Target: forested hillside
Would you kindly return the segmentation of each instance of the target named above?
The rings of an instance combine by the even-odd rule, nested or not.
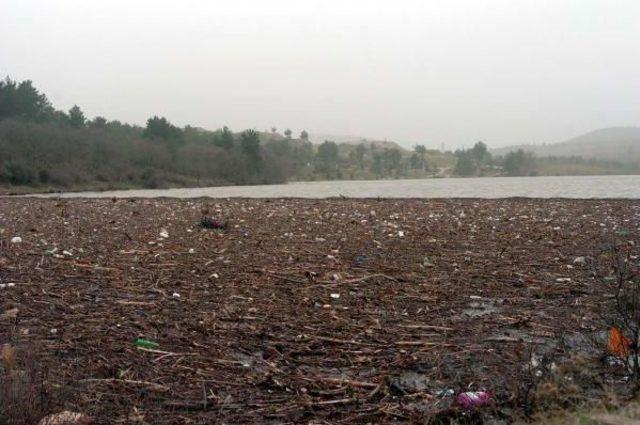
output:
[[[226,127],[213,131],[188,126],[181,128],[174,125],[166,118],[154,116],[148,119],[145,128],[102,117],[87,118],[79,106],[74,106],[68,111],[57,110],[31,81],[18,82],[8,78],[0,82],[0,185],[7,191],[35,189],[44,190],[97,189],[135,187],[145,188],[227,184],[263,184],[280,183],[290,180],[419,177],[433,174],[437,170],[428,157],[433,154],[436,163],[442,162],[441,156],[418,145],[413,152],[377,143],[339,144],[328,140],[316,146],[310,142],[306,130],[296,138],[288,128],[281,135],[275,127],[269,132],[260,132],[250,129],[236,133]]]

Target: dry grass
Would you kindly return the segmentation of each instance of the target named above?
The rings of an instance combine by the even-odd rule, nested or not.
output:
[[[636,425],[640,423],[640,403],[634,402],[622,407],[601,407],[572,411],[565,411],[555,412],[549,415],[538,417],[534,425],[628,425]]]
[[[60,386],[54,393],[48,379],[49,374],[33,356],[34,350],[19,350],[9,344],[4,344],[1,354],[0,383],[0,423],[10,425],[21,425],[34,424],[47,414],[54,410],[62,399]]]

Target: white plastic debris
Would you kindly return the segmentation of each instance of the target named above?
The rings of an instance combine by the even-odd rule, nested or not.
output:
[[[169,233],[168,232],[166,229],[162,229],[159,235],[161,238],[165,239],[169,237]]]
[[[71,256],[73,255],[70,251],[64,250],[63,250],[62,254],[67,256]]]
[[[404,237],[405,235],[404,231],[398,231],[398,237]]]
[[[13,320],[17,319],[19,311],[19,309],[17,308],[12,308],[0,314],[0,320]]]
[[[531,358],[530,363],[533,368],[535,368],[539,367],[541,360],[539,356],[535,354],[532,354]]]
[[[12,238],[11,241],[12,244],[17,244],[22,243],[22,238],[18,236],[16,236]]]
[[[434,394],[437,397],[450,397],[454,395],[455,395],[455,391],[452,389],[439,389],[441,390],[436,390]]]
[[[190,254],[194,254],[195,253],[195,249],[191,248],[188,250],[189,255]]]
[[[180,298],[180,294],[176,292],[175,291],[172,295],[172,297],[176,298]]]
[[[331,292],[330,297],[334,299],[338,299],[340,298],[340,294],[338,293],[332,293]]]
[[[74,412],[70,411],[62,411],[62,412],[54,414],[49,415],[41,419],[38,423],[38,425],[73,425],[86,424],[90,423],[89,417],[81,413]]]

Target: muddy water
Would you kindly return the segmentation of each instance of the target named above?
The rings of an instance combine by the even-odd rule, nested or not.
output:
[[[556,197],[569,198],[640,198],[640,176],[562,176],[564,177],[459,178],[408,180],[346,181],[327,181],[292,183],[280,185],[219,187],[88,192],[53,194],[40,196],[85,197],[169,197],[186,198],[205,197],[220,198],[235,197],[258,198],[294,197],[305,198],[322,198],[343,196],[357,198],[372,197],[395,198],[495,198],[518,197],[552,198]]]

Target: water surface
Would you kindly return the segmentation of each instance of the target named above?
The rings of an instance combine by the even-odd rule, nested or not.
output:
[[[127,190],[96,192],[81,192],[39,195],[32,196],[61,197],[164,197],[189,198],[203,197],[222,198],[234,197],[255,198],[278,198],[285,197],[308,198],[321,198],[345,196],[355,198],[381,197],[386,198],[495,198],[518,197],[547,198],[625,198],[640,199],[640,176],[573,176],[465,178],[357,181],[331,181],[301,182],[278,185],[214,187],[198,188]]]

